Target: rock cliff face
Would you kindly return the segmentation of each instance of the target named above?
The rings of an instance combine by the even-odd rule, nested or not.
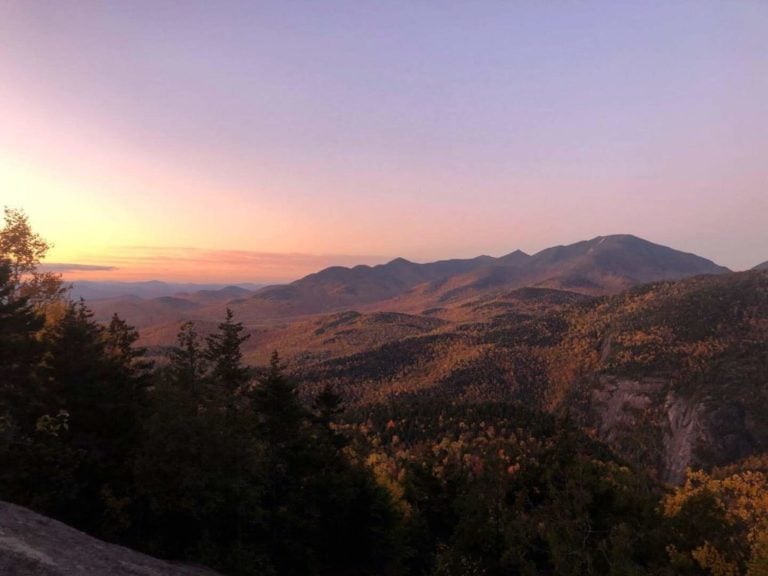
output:
[[[727,464],[751,454],[755,449],[755,443],[744,408],[739,402],[715,402],[705,397],[696,399],[684,396],[674,391],[669,382],[662,379],[632,379],[603,376],[592,392],[593,417],[596,422],[599,437],[626,457],[641,461],[645,456],[656,460],[644,462],[660,470],[662,480],[672,483],[683,482],[687,468]]]
[[[0,502],[0,574],[10,576],[219,576],[215,572],[202,568],[175,564],[156,559],[117,545],[109,544],[86,535],[59,522],[12,504]]]

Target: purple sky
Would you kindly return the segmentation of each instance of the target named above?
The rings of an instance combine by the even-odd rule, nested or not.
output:
[[[404,256],[416,260],[535,250],[610,233],[632,233],[742,270],[768,258],[768,2],[691,2],[362,2],[119,2],[0,0],[0,203],[25,209],[37,230],[56,243],[53,260],[109,266],[119,250],[151,248],[240,251],[272,254]],[[231,280],[260,279],[258,269]]]

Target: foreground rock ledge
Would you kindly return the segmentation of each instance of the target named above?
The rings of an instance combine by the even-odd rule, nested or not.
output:
[[[68,526],[19,506],[0,502],[0,574],[4,576],[206,576],[221,576],[211,570],[166,562],[117,545],[109,544],[91,537]]]

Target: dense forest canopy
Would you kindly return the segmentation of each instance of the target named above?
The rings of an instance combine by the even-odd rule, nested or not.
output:
[[[184,324],[163,362],[149,362],[136,330],[116,315],[107,324],[95,322],[85,301],[69,301],[61,279],[38,271],[49,245],[32,230],[24,213],[6,209],[0,240],[0,498],[36,509],[95,535],[163,557],[200,562],[232,575],[345,575],[660,574],[768,575],[768,462],[759,455],[724,467],[690,472],[678,487],[665,486],[643,463],[617,454],[599,440],[591,424],[555,400],[584,401],[567,377],[592,363],[605,373],[620,368],[639,377],[654,363],[694,386],[716,373],[729,391],[749,381],[751,394],[765,394],[765,383],[756,382],[765,349],[764,324],[749,310],[761,304],[763,282],[755,280],[755,299],[735,310],[705,283],[697,293],[702,305],[693,313],[676,302],[681,290],[675,282],[651,289],[668,293],[653,305],[654,316],[642,308],[650,291],[641,289],[621,296],[643,314],[614,313],[618,300],[601,299],[571,311],[529,318],[519,324],[495,326],[481,337],[500,342],[520,374],[530,374],[519,396],[399,393],[345,406],[345,391],[361,374],[411,360],[404,354],[414,342],[398,344],[349,365],[337,362],[298,379],[275,352],[266,366],[246,365],[241,350],[249,335],[230,309],[207,338],[199,335],[193,323]],[[712,322],[724,324],[720,333],[742,317],[754,324],[752,333],[728,336],[741,347],[724,349],[711,334]],[[674,347],[658,349],[658,317],[673,318]],[[620,324],[629,327],[608,346],[599,334]],[[467,366],[463,378],[491,378],[476,365]],[[685,373],[678,370],[680,358],[689,359]],[[703,339],[711,345],[690,348]],[[439,360],[440,347],[430,348]]]

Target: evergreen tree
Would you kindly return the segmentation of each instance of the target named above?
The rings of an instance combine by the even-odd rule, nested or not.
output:
[[[200,340],[193,322],[186,322],[181,327],[177,336],[177,344],[169,354],[169,361],[168,372],[170,377],[177,386],[190,388],[199,397],[202,393],[202,388],[208,369],[208,361],[200,344]]]
[[[241,337],[228,340],[230,346],[216,347],[228,339],[213,338],[213,348],[222,352],[222,357],[212,354],[211,347],[204,351],[192,323],[187,323],[178,331],[177,346],[169,353],[169,365],[162,373],[150,397],[149,409],[145,422],[141,456],[137,459],[137,488],[146,507],[145,519],[147,539],[142,543],[152,552],[179,558],[191,558],[239,574],[269,574],[271,570],[267,552],[262,543],[267,529],[262,525],[263,445],[256,433],[253,415],[246,405],[234,401],[235,395],[218,386],[210,393],[209,381],[213,376],[207,368],[218,361],[221,375],[227,359],[239,367]],[[228,315],[227,327],[219,335],[235,333],[233,319]],[[239,373],[244,381],[245,371],[231,370],[229,365],[227,374]]]
[[[142,450],[136,462],[137,490],[147,510],[143,516],[150,522],[145,528],[146,538],[140,543],[152,552],[180,557],[194,551],[190,549],[199,536],[200,520],[196,510],[206,486],[203,476],[201,452],[205,446],[207,431],[200,413],[202,400],[201,383],[205,373],[205,363],[193,323],[187,322],[181,328],[177,337],[177,345],[169,354],[169,364],[162,372],[149,396],[148,410],[143,421]]]
[[[286,365],[282,363],[276,350],[270,358],[270,363],[265,373],[254,388],[251,394],[253,409],[256,413],[259,424],[259,432],[272,451],[286,455],[301,442],[301,429],[303,421],[309,415],[299,402],[295,383],[285,373]]]
[[[109,324],[106,329],[105,336],[105,346],[107,354],[115,361],[118,366],[124,366],[134,368],[138,370],[145,371],[151,368],[151,363],[142,359],[146,352],[146,348],[135,346],[139,336],[138,331],[115,313],[114,313]]]
[[[336,393],[330,384],[326,384],[315,398],[312,406],[314,414],[315,423],[319,426],[321,431],[325,431],[328,435],[333,445],[338,449],[342,449],[348,444],[348,440],[336,430],[335,426],[343,410],[342,399],[340,395]]]
[[[380,572],[397,561],[394,536],[397,518],[388,495],[374,481],[370,471],[350,462],[340,448],[347,442],[336,437],[330,428],[331,420],[339,414],[339,398],[328,388],[316,404],[317,416],[300,404],[295,383],[286,373],[286,367],[274,351],[267,369],[251,392],[252,406],[257,418],[259,436],[264,443],[266,471],[264,494],[268,544],[275,566],[280,574],[298,575]]]
[[[76,500],[62,512],[67,520],[81,527],[98,531],[114,524],[113,512],[122,506],[132,484],[132,460],[138,441],[140,411],[146,386],[146,364],[140,361],[141,351],[131,348],[136,338],[135,331],[118,318],[114,318],[109,330],[92,321],[92,313],[82,301],[66,305],[62,318],[45,331],[46,356],[41,371],[45,384],[49,415],[63,410],[69,415],[68,428],[63,437],[68,446],[82,455],[82,462],[79,468]]]
[[[251,379],[251,370],[243,364],[241,346],[251,335],[242,333],[244,329],[241,322],[235,322],[232,311],[227,307],[225,321],[220,323],[217,331],[206,338],[206,350],[205,355],[211,366],[209,379],[215,395],[219,396],[225,405],[231,405],[234,400],[236,394],[241,393]]]
[[[34,372],[42,356],[42,347],[35,336],[43,327],[44,317],[33,308],[27,298],[15,298],[16,285],[13,278],[10,262],[0,259],[0,436],[10,440],[13,429],[20,426],[22,430],[29,432],[39,414],[42,399],[35,386]]]

